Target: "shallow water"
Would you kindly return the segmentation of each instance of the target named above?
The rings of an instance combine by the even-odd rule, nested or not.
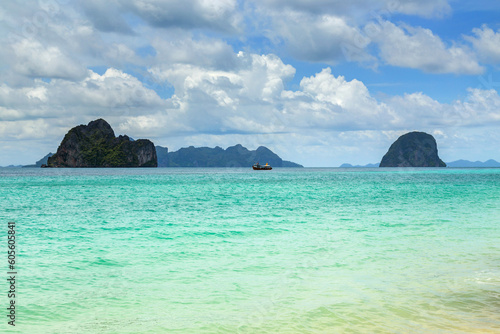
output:
[[[18,248],[18,305],[15,331],[9,329],[4,318],[0,328],[23,333],[313,333],[472,333],[500,332],[500,169],[275,169],[266,172],[235,168],[221,169],[5,169],[0,169],[0,222],[16,221]],[[9,303],[6,295],[0,299]]]

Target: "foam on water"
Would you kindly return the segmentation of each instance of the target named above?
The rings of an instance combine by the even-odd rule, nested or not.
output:
[[[0,169],[0,221],[17,221],[19,257],[18,333],[218,333],[433,332],[494,333],[500,330],[500,169],[274,169],[270,172],[255,172],[245,169]]]

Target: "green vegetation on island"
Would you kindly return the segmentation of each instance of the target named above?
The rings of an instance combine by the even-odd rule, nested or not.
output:
[[[56,153],[47,160],[47,167],[157,167],[157,162],[156,151],[153,143],[147,139],[133,140],[126,136],[115,137],[114,131],[108,123],[103,119],[99,119],[89,123],[88,125],[80,125],[71,129],[65,136],[60,145]]]

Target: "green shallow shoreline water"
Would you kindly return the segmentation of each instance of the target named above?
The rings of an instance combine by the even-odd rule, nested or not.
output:
[[[249,169],[158,168],[154,169],[0,169],[0,222],[15,221],[18,239],[18,292],[17,325],[13,331],[3,320],[0,331],[27,333],[472,333],[494,333],[500,331],[500,169],[298,169],[276,168],[269,172],[255,172]],[[6,295],[0,298],[6,306],[8,301]]]

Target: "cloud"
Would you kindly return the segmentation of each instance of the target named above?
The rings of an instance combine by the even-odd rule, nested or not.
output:
[[[217,97],[221,94],[212,94],[213,92],[224,91],[233,94],[235,98],[256,101],[271,101],[275,95],[279,95],[284,88],[283,82],[293,77],[295,70],[292,66],[284,64],[281,59],[274,55],[259,55],[240,52],[235,56],[235,65],[230,70],[220,70],[185,64],[175,64],[171,66],[161,66],[152,68],[151,73],[160,79],[170,82],[175,88],[176,96],[188,101],[197,101],[190,96],[195,92],[206,92],[212,103],[221,104]]]
[[[426,18],[443,16],[451,12],[451,8],[447,0],[352,0],[350,1],[336,0],[266,0],[261,2],[270,7],[279,10],[286,8],[296,11],[305,12],[322,15],[326,13],[336,15],[340,17],[344,16],[355,17],[365,19],[370,16],[375,12],[391,14],[401,13],[403,14],[421,16]]]
[[[167,67],[176,64],[188,64],[208,68],[226,70],[230,70],[236,66],[237,58],[231,46],[219,39],[209,38],[195,38],[190,34],[177,32],[170,34],[164,34],[160,37],[156,37],[151,44],[154,48],[156,52],[156,58],[157,66],[163,66]]]
[[[15,63],[14,68],[17,73],[33,78],[38,78],[42,77],[51,78],[62,78],[71,80],[75,80],[83,77],[86,71],[84,67],[77,61],[66,54],[57,46],[45,46],[36,40],[24,39],[12,45],[15,56]]]
[[[441,17],[450,14],[452,10],[448,0],[422,0],[387,0],[386,4],[389,8],[393,7],[395,11],[403,14],[421,16],[427,18],[437,17]]]
[[[372,36],[361,28],[371,21],[380,21],[389,16],[399,14],[423,16],[427,18],[444,16],[451,12],[451,8],[447,0],[374,0],[335,1],[319,0],[312,1],[298,0],[268,0],[255,2],[253,7],[247,6],[247,16],[250,16],[254,29],[259,30],[276,46],[284,46],[291,55],[301,60],[334,64],[344,61],[360,62],[363,66],[377,67],[377,59],[371,53],[370,45]],[[469,60],[468,54],[460,48],[448,48],[439,46],[455,58]],[[478,72],[478,68],[471,65],[466,71]],[[429,63],[424,68],[430,72],[436,72]],[[381,40],[385,37],[381,33],[377,38]],[[405,62],[400,66],[408,66]],[[421,41],[428,43],[429,39]],[[409,66],[416,66],[410,62]]]
[[[0,123],[0,132],[2,135],[2,141],[8,138],[12,140],[37,139],[45,138],[47,132],[51,131],[49,123],[46,120],[38,118],[40,119],[28,120],[22,120],[15,123],[9,122],[4,122]]]
[[[274,15],[273,19],[275,28],[271,35],[276,34],[275,38],[280,38],[284,39],[286,46],[291,54],[300,59],[315,62],[324,62],[333,64],[345,59],[346,55],[344,49],[345,45],[350,45],[354,43],[361,51],[356,53],[355,57],[351,56],[349,60],[356,61],[367,62],[374,59],[363,49],[369,44],[369,40],[362,34],[358,28],[349,25],[344,18],[331,15],[312,15],[298,12],[288,11],[283,11]]]
[[[418,27],[416,28],[405,25],[398,26],[388,21],[384,21],[379,24],[374,22],[370,23],[365,27],[365,31],[372,41],[376,43],[380,51],[380,58],[388,64],[394,66],[418,69],[430,73],[480,74],[484,72],[484,68],[479,65],[474,54],[464,46],[454,45],[448,47],[439,37],[433,34],[431,30]]]
[[[286,117],[291,117],[296,127],[319,128],[335,130],[366,130],[376,128],[385,128],[391,125],[392,119],[391,111],[386,104],[378,102],[372,97],[363,83],[357,80],[347,81],[342,76],[336,77],[331,74],[330,68],[326,68],[316,75],[301,79],[300,90],[296,92],[283,92]]]
[[[0,86],[0,108],[4,108],[0,114],[0,119],[4,121],[21,121],[29,119],[40,118],[67,117],[77,113],[83,116],[125,116],[130,113],[139,114],[164,108],[170,104],[158,96],[155,91],[145,88],[137,78],[118,70],[110,68],[102,75],[87,70],[87,76],[79,81],[69,81],[61,79],[53,79],[49,83],[37,79],[32,87],[13,88],[4,84]]]
[[[130,1],[124,0],[120,2],[126,9],[135,14],[152,26],[163,28],[202,29],[209,29],[217,31],[233,33],[239,31],[242,19],[241,15],[238,11],[238,3],[234,0],[176,0],[166,1],[156,0],[150,1],[140,0]]]
[[[302,78],[298,91],[285,90],[285,83],[293,78],[295,69],[274,55],[258,55],[239,52],[235,67],[230,70],[217,70],[184,64],[178,64],[174,66],[153,68],[151,72],[157,80],[169,82],[175,89],[174,97],[179,106],[179,111],[168,115],[164,120],[166,124],[183,124],[181,131],[186,135],[197,133],[216,134],[256,134],[303,133],[309,131],[362,131],[399,130],[421,128],[431,129],[439,127],[481,126],[498,122],[497,112],[498,96],[495,91],[481,90],[470,90],[466,101],[456,101],[452,104],[443,104],[420,92],[397,96],[381,101],[372,96],[363,82],[356,80],[347,81],[343,76],[334,76],[328,67],[312,76]]]
[[[500,29],[496,32],[492,29],[485,25],[480,28],[474,28],[472,31],[475,36],[463,36],[467,41],[471,42],[473,46],[481,60],[487,63],[498,64],[500,63]]]
[[[476,127],[499,122],[498,111],[500,100],[495,90],[470,89],[467,100],[444,105],[422,93],[412,93],[381,100],[372,96],[364,83],[356,79],[348,81],[342,76],[333,75],[330,68],[326,68],[312,76],[302,78],[298,91],[286,90],[285,84],[295,76],[295,69],[273,54],[262,55],[240,52],[234,57],[234,65],[227,70],[214,68],[209,64],[196,65],[177,63],[170,66],[164,65],[151,68],[150,75],[161,84],[167,83],[174,88],[174,95],[166,100],[159,97],[155,91],[147,88],[136,77],[111,67],[102,76],[90,70],[84,79],[77,81],[55,79],[49,82],[37,80],[33,86],[15,89],[6,85],[0,86],[0,103],[3,119],[10,121],[51,117],[66,117],[77,112],[82,118],[101,117],[110,117],[115,120],[123,131],[148,135],[157,138],[174,135],[215,134],[257,134],[304,133],[310,131],[363,131],[402,130],[410,128],[461,127]]]
[[[125,108],[152,108],[164,105],[164,101],[159,97],[155,91],[145,88],[142,83],[136,78],[119,70],[110,68],[102,75],[90,71],[87,77],[79,83],[70,83],[58,81],[54,81],[49,85],[55,101],[61,101],[68,104],[72,101],[81,106],[87,106],[93,108],[101,108],[116,111]]]
[[[275,125],[269,124],[270,114],[266,111],[273,110],[273,104],[280,95],[284,89],[284,82],[292,78],[295,72],[293,67],[285,64],[277,57],[273,55],[258,55],[239,52],[236,58],[236,65],[230,70],[220,70],[185,64],[176,64],[172,66],[160,66],[151,69],[152,75],[159,80],[168,82],[175,88],[175,95],[171,98],[180,104],[180,112],[171,113],[172,122],[176,124],[183,123],[182,131],[213,133],[244,133],[276,131]]]
[[[70,6],[55,2],[51,6],[44,2],[29,1],[29,6],[11,4],[6,8],[24,21],[20,29],[18,22],[9,17],[4,23],[13,31],[17,31],[16,41],[11,43],[3,39],[3,43],[17,46],[11,55],[5,56],[7,63],[13,63],[4,75],[33,78],[40,77],[50,77],[77,80],[84,76],[86,67],[95,66],[125,68],[130,64],[134,66],[150,67],[159,63],[168,64],[180,63],[204,66],[209,65],[226,70],[235,65],[232,47],[222,38],[232,34],[266,35],[273,45],[268,53],[277,52],[282,45],[293,57],[306,61],[335,64],[346,60],[360,62],[364,65],[375,67],[378,61],[371,53],[369,35],[360,27],[368,20],[373,20],[373,15],[382,15],[402,12],[409,15],[433,15],[448,8],[447,1],[419,1],[417,6],[415,0],[339,1],[270,0],[259,2],[239,3],[235,0],[207,1],[203,0],[147,1],[112,0],[105,3],[93,0],[80,2],[78,6]],[[437,45],[442,52],[436,61],[423,61],[424,56],[417,55],[418,60],[398,59],[390,49],[391,42],[380,41],[383,58],[387,63],[405,67],[419,68],[432,73],[478,73],[482,69],[464,47]],[[412,44],[425,34],[402,31],[403,38],[397,41]],[[141,57],[138,50],[145,47],[156,49],[156,55]],[[44,57],[43,66],[35,66],[37,53]],[[441,58],[452,57],[451,64],[443,66]],[[22,57],[20,62],[16,62],[19,53]],[[424,38],[419,44],[430,42]],[[243,15],[250,15],[244,22]]]
[[[168,1],[158,0],[117,0],[105,1],[93,0],[89,1],[80,1],[80,5],[86,16],[92,23],[95,28],[103,32],[113,32],[123,34],[134,34],[132,26],[128,21],[133,21],[130,14],[134,15],[150,26],[158,28],[191,30],[192,29],[208,29],[219,32],[234,33],[242,29],[241,25],[242,17],[238,9],[238,1],[230,0],[214,0],[210,1],[202,0],[172,0]]]
[[[85,124],[94,119],[104,117],[118,132],[121,124],[133,117],[161,115],[164,110],[168,108],[172,110],[176,108],[172,101],[163,100],[152,90],[147,88],[136,78],[119,70],[111,68],[101,75],[89,70],[84,79],[77,81],[72,81],[61,79],[54,79],[49,82],[34,80],[31,87],[11,87],[4,83],[0,85],[0,141],[2,148],[6,150],[10,147],[9,151],[2,152],[2,157],[11,161],[19,155],[23,159],[21,163],[29,163],[42,152],[54,151],[64,135],[70,128],[79,124]],[[134,137],[148,137],[148,133],[151,129],[128,134]],[[26,160],[25,155],[30,155],[32,160]],[[18,141],[18,145],[11,144]]]
[[[443,104],[419,92],[415,93],[392,97],[387,103],[395,110],[399,111],[400,117],[397,128],[407,128],[413,125],[422,128],[465,128],[494,126],[500,124],[500,97],[494,89],[488,90],[469,88],[467,97],[464,101],[456,100],[449,104]]]
[[[110,39],[108,34],[104,34],[95,28],[91,21],[83,14],[80,6],[72,6],[64,4],[60,1],[28,1],[24,4],[10,3],[7,7],[10,13],[0,24],[0,43],[6,46],[0,51],[0,73],[5,80],[16,85],[27,85],[31,84],[30,80],[38,78],[52,78],[78,81],[85,77],[88,67],[98,66],[122,68],[131,63],[138,65],[144,65],[144,60],[135,53],[134,49],[144,45],[144,39],[134,35],[119,35]],[[114,12],[118,10],[112,6],[117,3],[113,2],[106,5],[108,20],[113,21]],[[97,4],[92,1],[88,6]]]
[[[356,21],[349,18],[343,11],[348,11],[348,7],[352,7],[345,2],[337,2],[333,4],[327,1],[313,1],[306,3],[302,1],[291,1],[269,0],[267,1],[252,2],[254,6],[247,5],[245,9],[249,29],[254,30],[268,39],[275,49],[284,49],[287,53],[300,60],[333,64],[346,60],[345,45],[355,44],[358,49],[355,55],[347,60],[365,62],[370,62],[375,59],[363,49],[370,43],[359,29]]]
[[[87,17],[97,29],[103,32],[113,32],[125,34],[132,34],[133,30],[125,20],[121,13],[123,9],[119,1],[113,0],[104,1],[94,0],[84,0],[79,2],[83,9]]]
[[[486,90],[474,88],[468,88],[468,96],[466,100],[462,102],[457,100],[453,105],[453,114],[460,117],[459,125],[464,126],[479,126],[477,127],[496,125],[500,124],[500,97],[497,91],[493,89]]]

